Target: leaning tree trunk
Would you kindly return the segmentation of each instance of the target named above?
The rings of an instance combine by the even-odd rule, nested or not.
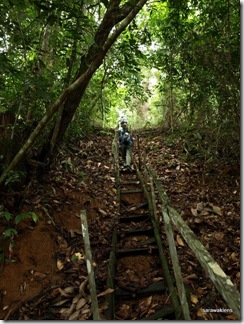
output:
[[[75,80],[81,76],[85,72],[89,66],[94,60],[94,58],[99,57],[102,52],[111,31],[114,26],[126,18],[129,18],[129,15],[132,14],[132,20],[146,2],[148,0],[140,1],[130,0],[124,7],[119,8],[120,1],[116,0],[117,1],[112,1],[107,10],[102,22],[97,31],[94,37],[94,44],[92,44],[89,50],[87,55],[81,58],[80,67],[75,76]],[[67,129],[81,101],[90,79],[87,82],[83,84],[81,88],[77,89],[65,102],[63,112],[56,139],[56,145],[60,144]],[[46,161],[49,156],[50,149],[49,144],[45,151],[42,152],[42,156],[44,156]],[[105,52],[100,64],[101,64],[106,54]],[[129,24],[129,20],[128,22],[125,27]]]
[[[95,37],[95,45],[91,53],[91,63],[87,68],[84,73],[78,73],[78,77],[76,81],[68,87],[48,110],[26,142],[0,177],[0,185],[2,185],[7,177],[9,171],[13,170],[25,156],[34,144],[37,139],[50,120],[64,102],[65,102],[65,106],[57,139],[61,141],[70,121],[71,121],[75,111],[78,107],[87,86],[93,75],[102,63],[104,58],[109,50],[116,40],[129,24],[147,1],[148,0],[143,0],[133,1],[133,7],[131,7],[132,1],[129,2],[120,9],[118,7],[120,1],[114,0],[108,9],[98,30]],[[111,30],[119,21],[122,21],[112,34],[110,37],[108,37]],[[101,40],[103,44],[99,44]]]

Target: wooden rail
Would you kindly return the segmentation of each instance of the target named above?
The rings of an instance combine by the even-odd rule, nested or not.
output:
[[[152,177],[153,179],[159,194],[159,196],[163,205],[162,212],[166,221],[171,220],[181,234],[184,239],[193,252],[205,271],[206,271],[214,285],[235,315],[240,319],[240,294],[237,289],[215,260],[213,258],[191,229],[184,221],[177,211],[170,206],[169,199],[157,177],[155,172],[151,168],[147,168],[148,172]],[[172,259],[174,258],[174,255],[171,255]],[[174,243],[172,241],[171,245]]]
[[[156,234],[155,236],[159,247],[159,253],[162,264],[165,264],[165,258],[163,250],[160,247],[159,220],[157,214],[155,196],[155,189],[157,190],[159,198],[162,203],[162,214],[170,252],[178,293],[179,298],[184,317],[187,320],[191,319],[188,305],[179,262],[175,245],[173,230],[171,224],[172,223],[182,236],[198,260],[202,267],[206,272],[216,288],[223,298],[230,309],[231,309],[238,319],[240,319],[240,294],[230,279],[224,272],[190,228],[184,221],[174,208],[170,204],[169,198],[163,188],[154,170],[146,165],[144,156],[142,161],[140,152],[139,137],[137,139],[138,143],[139,165],[137,165],[137,173],[142,187],[148,202],[149,211],[152,216],[152,222]],[[177,317],[180,313],[178,301],[174,287],[169,276],[169,271],[166,266],[164,269],[164,276],[167,282],[169,288],[173,306]],[[118,182],[118,197],[120,200],[120,188],[119,155],[117,143],[114,139],[113,146],[113,150],[116,163],[115,169],[116,179]]]

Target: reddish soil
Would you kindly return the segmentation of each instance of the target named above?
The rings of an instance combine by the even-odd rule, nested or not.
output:
[[[111,148],[113,133],[107,134],[100,132],[73,144],[59,153],[50,171],[46,170],[42,176],[36,177],[35,170],[31,170],[31,180],[28,186],[19,192],[6,192],[1,194],[0,203],[3,209],[11,212],[14,216],[27,212],[35,212],[39,218],[37,224],[31,219],[21,221],[17,226],[11,220],[8,224],[4,219],[0,219],[1,231],[14,226],[18,233],[12,248],[5,241],[5,258],[9,258],[14,262],[2,264],[0,272],[0,319],[21,320],[74,319],[85,320],[91,318],[89,290],[87,286],[87,273],[84,255],[80,216],[81,209],[86,210],[96,277],[97,292],[106,294],[107,267],[111,243],[114,220],[118,217],[118,206]],[[178,142],[168,145],[163,134],[155,133],[154,136],[142,135],[141,140],[141,151],[146,153],[146,162],[151,164],[156,171],[170,199],[172,205],[182,216],[236,286],[240,290],[240,185],[239,168],[235,164],[222,161],[206,163],[192,156],[190,161],[186,160]],[[199,312],[200,307],[210,306],[220,308],[225,304],[211,287],[207,287],[205,277],[191,252],[176,232],[176,243],[183,274],[193,296],[191,313],[192,319],[214,319],[211,314],[206,315]],[[223,314],[225,319],[236,319],[233,314]],[[77,308],[65,307],[65,300]],[[101,301],[100,307],[102,311],[107,308]],[[136,203],[139,194],[135,194],[134,198]],[[210,292],[214,295],[210,301]],[[73,297],[77,297],[76,304]]]

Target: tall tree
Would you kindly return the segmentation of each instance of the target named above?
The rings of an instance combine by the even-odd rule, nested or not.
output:
[[[78,107],[87,86],[93,75],[102,63],[104,58],[108,51],[120,35],[135,17],[147,1],[148,0],[131,0],[120,6],[120,0],[114,0],[108,3],[108,6],[102,21],[98,28],[94,38],[94,41],[89,48],[87,55],[81,57],[81,61],[80,66],[76,74],[75,81],[66,89],[64,91],[55,102],[47,111],[45,115],[41,120],[26,142],[3,173],[0,179],[0,185],[3,183],[7,176],[8,172],[14,168],[24,157],[25,155],[35,142],[41,132],[58,109],[65,102],[64,110],[63,113],[57,138],[58,143],[62,139],[67,128],[75,112]],[[110,33],[115,26],[118,27],[111,33]]]

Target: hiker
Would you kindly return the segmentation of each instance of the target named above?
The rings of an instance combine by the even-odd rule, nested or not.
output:
[[[126,169],[131,169],[132,157],[132,153],[133,139],[130,134],[128,129],[127,122],[125,118],[121,119],[120,120],[120,127],[118,131],[118,141],[120,152],[122,157],[123,165]]]

